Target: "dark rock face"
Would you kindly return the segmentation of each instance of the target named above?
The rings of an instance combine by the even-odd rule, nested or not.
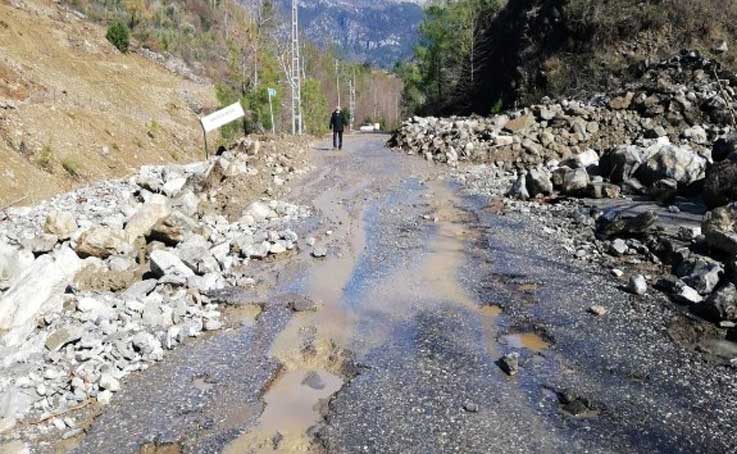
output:
[[[300,24],[306,37],[316,44],[328,47],[335,45],[348,57],[355,61],[366,62],[390,69],[396,62],[411,56],[414,47],[419,37],[418,28],[423,18],[422,7],[412,2],[394,2],[386,0],[367,1],[363,0],[342,1],[331,0],[300,2]],[[290,12],[291,0],[279,0],[279,7],[286,14]]]
[[[737,200],[737,160],[726,159],[716,163],[707,171],[707,175],[704,184],[703,197],[706,204],[709,208],[714,208],[725,205]]]

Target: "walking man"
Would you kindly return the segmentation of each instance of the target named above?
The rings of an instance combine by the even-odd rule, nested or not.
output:
[[[335,111],[332,113],[330,121],[330,128],[333,133],[333,149],[337,148],[342,151],[343,135],[345,123],[345,119],[344,115],[341,110],[340,106],[337,106]]]

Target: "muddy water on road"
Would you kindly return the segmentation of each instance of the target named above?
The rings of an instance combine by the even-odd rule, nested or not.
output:
[[[400,179],[395,167],[386,168],[393,186],[380,188],[375,184],[388,176],[374,172],[363,172],[345,176],[343,182],[320,194],[313,203],[318,213],[333,230],[330,236],[323,234],[317,238],[318,244],[330,242],[331,255],[311,267],[302,281],[290,289],[308,297],[317,303],[318,311],[297,314],[272,345],[272,354],[283,364],[284,370],[263,397],[266,407],[257,426],[229,444],[224,452],[311,452],[311,439],[307,435],[310,428],[320,421],[320,406],[342,387],[345,380],[344,352],[348,350],[357,357],[391,340],[392,332],[396,324],[448,302],[477,315],[482,322],[485,344],[490,355],[496,353],[495,321],[500,312],[489,306],[482,308],[458,280],[458,273],[466,261],[466,252],[475,234],[469,227],[471,216],[459,208],[455,194],[446,181],[414,178]],[[320,389],[310,389],[305,384],[305,377],[319,377]],[[387,211],[394,222],[386,224],[383,220]],[[396,253],[387,248],[389,242]]]

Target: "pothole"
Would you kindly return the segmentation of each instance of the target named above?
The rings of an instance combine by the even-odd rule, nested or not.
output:
[[[526,349],[536,353],[542,352],[548,349],[552,344],[537,333],[531,332],[521,332],[502,336],[502,342],[510,347],[518,349]]]
[[[320,421],[322,416],[320,409],[323,403],[342,388],[344,382],[343,378],[324,369],[300,370],[286,371],[278,377],[263,397],[265,408],[256,427],[235,440],[225,447],[222,454],[267,453],[282,452],[287,453],[308,452],[312,443],[307,431]]]
[[[481,313],[483,315],[494,318],[500,316],[503,312],[502,307],[498,305],[485,305],[481,306],[479,310]]]

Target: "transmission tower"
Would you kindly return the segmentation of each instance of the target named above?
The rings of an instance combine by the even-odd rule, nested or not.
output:
[[[352,130],[354,129],[354,120],[356,116],[356,87],[355,70],[353,74],[353,79],[349,79],[349,106],[350,114],[349,129]]]
[[[300,57],[299,34],[298,9],[298,0],[292,0],[292,18],[291,41],[291,55],[292,61],[290,70],[291,74],[292,102],[292,134],[302,134],[303,130],[301,99],[301,70]]]
[[[337,106],[341,106],[341,102],[340,81],[340,74],[339,61],[336,57],[335,62],[336,84],[337,102]]]

